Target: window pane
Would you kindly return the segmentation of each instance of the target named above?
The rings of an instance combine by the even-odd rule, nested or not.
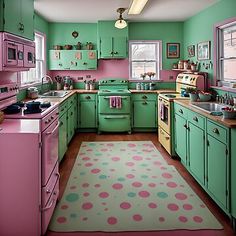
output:
[[[148,72],[152,72],[156,73],[156,62],[132,62],[132,78],[139,79],[142,77],[140,75],[145,73]],[[148,76],[147,79],[149,79]]]
[[[224,53],[223,57],[225,58],[234,57],[236,56],[236,26],[232,26],[227,28],[223,31],[224,45]]]
[[[222,63],[224,67],[224,79],[227,80],[236,80],[236,59],[232,59],[230,60],[226,60]]]
[[[37,34],[35,34],[35,46],[36,60],[43,60],[43,37]]]
[[[132,61],[135,60],[156,60],[156,44],[137,44],[133,43],[131,49],[132,57]]]

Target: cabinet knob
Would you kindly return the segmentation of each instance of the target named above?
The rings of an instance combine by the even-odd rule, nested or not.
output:
[[[91,99],[91,97],[90,96],[86,96],[85,99]]]
[[[85,63],[84,61],[83,65],[87,65],[86,61]]]
[[[145,95],[141,97],[144,99],[147,99],[147,96]]]
[[[113,55],[113,51],[111,51],[110,54]]]
[[[193,118],[194,121],[198,122],[198,118],[196,116],[194,117]]]
[[[179,109],[179,113],[183,114],[183,110],[181,109]]]
[[[146,102],[141,103],[144,105],[145,105],[149,104]]]
[[[119,53],[117,51],[113,53],[117,55]]]
[[[216,128],[215,128],[211,131],[214,132],[212,133],[219,134],[219,130]]]

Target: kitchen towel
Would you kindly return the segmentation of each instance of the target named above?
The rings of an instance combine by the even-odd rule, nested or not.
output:
[[[110,108],[114,108],[121,109],[122,107],[122,100],[121,96],[110,96]]]
[[[165,118],[165,108],[164,104],[160,104],[160,116],[161,120],[164,120]]]
[[[187,229],[188,230],[211,229],[222,229],[221,225],[211,213],[206,206],[173,166],[167,164],[152,142],[148,141],[143,141],[133,142],[128,141],[124,142],[83,142],[81,146],[63,196],[56,208],[49,229],[53,231],[62,232],[85,231],[104,231],[108,232],[125,231],[142,231]]]

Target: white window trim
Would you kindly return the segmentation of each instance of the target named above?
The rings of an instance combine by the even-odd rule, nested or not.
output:
[[[135,43],[137,44],[140,43],[140,44],[151,43],[159,44],[159,54],[157,54],[156,68],[157,69],[155,70],[159,72],[156,74],[156,79],[150,81],[159,81],[160,79],[160,72],[162,69],[162,41],[160,40],[130,40],[129,43],[129,80],[133,82],[139,82],[143,80],[139,79],[141,80],[133,79],[132,77],[132,73],[131,62],[132,64],[131,56],[132,54],[131,49],[131,45]],[[159,70],[157,70],[158,66],[159,64]],[[148,81],[147,79],[146,81]]]

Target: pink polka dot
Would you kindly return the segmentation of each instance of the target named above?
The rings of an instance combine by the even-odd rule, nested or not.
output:
[[[63,208],[63,210],[68,208],[70,206],[66,205],[62,205],[61,208],[62,210]]]
[[[145,198],[149,197],[150,193],[147,191],[141,191],[138,193],[140,197]]]
[[[167,186],[171,188],[176,188],[177,186],[178,185],[174,182],[169,182],[168,181]]]
[[[157,161],[153,162],[154,165],[156,165],[160,166],[161,164],[161,162]]]
[[[165,218],[163,217],[159,217],[159,222],[164,222],[165,220]]]
[[[120,204],[120,208],[125,209],[129,209],[131,206],[131,204],[127,202],[123,202]]]
[[[84,183],[83,182],[82,187],[85,188],[89,187],[89,184],[88,183]]]
[[[200,223],[204,220],[199,216],[194,216],[193,219],[196,223]]]
[[[93,169],[92,168],[91,173],[96,174],[100,172],[102,170],[98,169]]]
[[[84,203],[82,204],[82,208],[85,210],[88,210],[92,208],[93,206],[93,204],[89,202]]]
[[[71,186],[70,189],[72,190],[77,188],[77,186]]]
[[[94,164],[90,163],[86,163],[85,165],[86,167],[90,167]]]
[[[82,160],[87,161],[91,159],[88,157],[83,157]]]
[[[167,205],[168,209],[172,211],[178,211],[179,208],[178,205],[174,204],[175,203],[171,203]]]
[[[187,195],[183,193],[176,193],[175,196],[178,200],[183,200],[187,199]]]
[[[57,222],[61,224],[66,222],[67,221],[66,217],[58,217],[57,220]]]
[[[132,156],[133,160],[139,161],[143,159],[143,157],[139,156],[133,156],[133,158]]]
[[[117,219],[114,217],[109,217],[107,220],[108,224],[113,225],[117,223]]]
[[[180,222],[184,223],[188,221],[187,217],[183,216],[179,216],[178,218]]]
[[[192,210],[193,208],[194,207],[190,204],[184,204],[183,207],[185,210]]]
[[[141,215],[137,214],[133,215],[133,220],[136,221],[141,221],[143,219]]]
[[[123,188],[123,185],[119,183],[116,183],[112,185],[112,188],[118,190]]]
[[[100,198],[105,198],[109,197],[109,194],[106,192],[103,192],[99,193],[99,195]]]
[[[169,179],[173,177],[172,176],[170,173],[166,173],[166,172],[162,174],[162,177]]]
[[[126,162],[126,165],[129,166],[134,166],[134,163],[132,162]]]
[[[81,153],[78,155],[82,155],[80,156],[85,155],[85,153]]]
[[[141,187],[142,185],[142,183],[140,182],[134,182],[133,181],[132,186],[137,187]]]
[[[113,143],[109,143],[108,142],[107,146],[111,147],[115,145]]]
[[[154,183],[149,183],[148,186],[154,188],[152,187],[156,187],[156,184]]]
[[[127,174],[126,177],[130,179],[134,178],[135,176],[132,174]]]
[[[104,148],[100,150],[103,152],[109,151],[107,150],[109,149]]]
[[[87,192],[83,193],[84,198],[85,197],[88,197],[90,194]]]
[[[153,209],[157,208],[157,204],[155,203],[150,203],[148,204],[149,208]]]
[[[112,160],[115,161],[119,161],[121,159],[118,157],[112,157]]]
[[[146,152],[152,152],[152,150],[148,149],[144,149],[141,151]]]
[[[97,188],[101,187],[101,185],[99,184],[95,184],[94,187]]]
[[[129,143],[128,146],[131,147],[135,147],[136,145],[132,143]]]

